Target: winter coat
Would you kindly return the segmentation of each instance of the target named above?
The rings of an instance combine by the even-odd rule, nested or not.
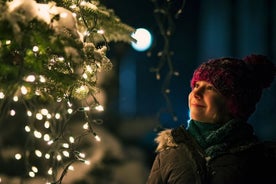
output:
[[[219,154],[210,158],[199,145],[183,126],[173,129],[168,129],[160,132],[156,140],[158,144],[156,157],[153,164],[147,183],[150,184],[202,184],[248,184],[268,184],[272,183],[276,184],[276,160],[275,152],[276,148],[275,144],[271,144],[258,142],[254,142],[241,145],[239,144],[234,144]]]

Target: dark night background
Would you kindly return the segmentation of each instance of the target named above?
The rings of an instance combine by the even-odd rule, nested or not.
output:
[[[114,67],[114,76],[105,83],[108,99],[108,103],[106,111],[106,119],[107,125],[111,127],[112,132],[118,135],[126,144],[137,145],[146,151],[148,158],[148,162],[149,168],[154,157],[154,150],[155,146],[153,140],[155,136],[154,129],[161,125],[164,127],[174,127],[184,123],[188,120],[187,97],[190,89],[189,84],[193,70],[202,62],[211,58],[228,56],[242,58],[249,54],[254,53],[267,55],[276,64],[276,1],[269,0],[265,1],[255,0],[226,0],[222,1],[214,0],[187,0],[182,13],[177,19],[174,19],[175,27],[175,31],[171,38],[171,50],[175,53],[172,57],[174,68],[180,72],[180,76],[172,78],[170,88],[171,92],[170,97],[174,110],[178,118],[178,122],[173,122],[169,114],[165,114],[157,115],[161,109],[167,107],[161,92],[162,80],[156,80],[154,73],[150,72],[150,68],[156,66],[158,62],[158,58],[153,56],[147,58],[147,52],[137,52],[129,46],[124,44],[116,44],[110,54]],[[109,8],[112,8],[121,19],[124,22],[135,28],[144,27],[151,31],[154,37],[154,42],[157,49],[162,46],[162,39],[158,35],[158,28],[153,13],[154,7],[152,1],[148,0],[131,1],[123,0],[106,0],[102,2]],[[276,126],[275,122],[276,116],[276,82],[275,80],[270,89],[265,90],[254,114],[249,121],[254,127],[257,135],[263,140],[272,140],[276,141]],[[177,3],[176,6],[180,5],[179,1],[170,1]]]

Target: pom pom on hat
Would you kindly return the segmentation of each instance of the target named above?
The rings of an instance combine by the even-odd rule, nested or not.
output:
[[[269,87],[271,83],[272,83],[275,76],[276,70],[275,72],[275,67],[273,63],[269,61],[267,57],[262,55],[250,55],[248,56],[247,56],[243,59],[246,64],[252,69],[255,74],[254,76],[257,77],[256,80],[261,86],[261,87],[265,88]]]
[[[232,116],[236,118],[247,120],[251,114],[255,111],[256,106],[262,94],[263,89],[269,87],[273,81],[275,77],[276,72],[276,68],[274,64],[265,56],[261,55],[249,55],[243,59],[229,58],[225,57],[225,58],[212,59],[200,65],[194,72],[191,82],[192,89],[197,81],[205,81],[210,83],[226,98],[227,102],[227,106]]]

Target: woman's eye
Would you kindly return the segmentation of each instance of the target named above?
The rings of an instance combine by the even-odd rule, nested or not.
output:
[[[207,86],[207,89],[210,90],[214,90],[213,86]]]

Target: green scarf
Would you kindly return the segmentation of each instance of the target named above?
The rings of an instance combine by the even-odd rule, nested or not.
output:
[[[192,120],[190,120],[188,126],[187,131],[195,138],[198,143],[205,151],[206,155],[211,157],[211,158],[224,153],[229,150],[229,148],[241,146],[248,145],[257,141],[257,139],[254,135],[253,128],[248,123],[242,122],[238,120],[231,120],[225,124],[219,125],[221,124],[204,123]]]

